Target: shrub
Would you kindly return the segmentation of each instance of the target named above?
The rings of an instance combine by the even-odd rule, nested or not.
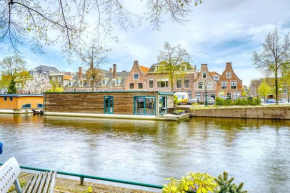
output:
[[[197,192],[200,193],[205,193],[209,191],[211,192],[215,190],[217,185],[215,182],[215,178],[205,173],[190,173],[190,174],[184,177],[183,176],[181,180],[177,180],[173,178],[167,179],[171,181],[169,183],[163,187],[162,192],[165,193],[180,193],[184,192],[193,193]]]
[[[184,113],[184,110],[176,110],[172,112],[174,113],[172,114],[179,115]]]
[[[242,191],[244,183],[241,183],[237,186],[234,182],[233,184],[234,178],[232,178],[228,180],[228,173],[226,172],[224,172],[223,175],[219,175],[218,178],[215,179],[215,181],[218,185],[217,191],[216,189],[214,192],[215,193],[247,193],[247,191]]]
[[[224,104],[224,99],[223,99],[219,97],[217,97],[215,101],[215,104],[218,106],[223,106]]]
[[[174,104],[177,104],[178,100],[178,98],[175,94],[173,97],[173,100]]]

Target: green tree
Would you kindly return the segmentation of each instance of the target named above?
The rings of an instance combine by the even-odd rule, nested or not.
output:
[[[171,47],[171,45],[167,42],[165,42],[164,49],[165,50],[160,51],[158,58],[159,64],[160,62],[160,67],[158,71],[156,72],[160,73],[165,74],[169,77],[169,80],[171,84],[171,92],[173,92],[174,84],[174,77],[177,76],[181,76],[184,72],[184,71],[181,66],[187,65],[185,66],[191,65],[187,62],[190,60],[190,56],[184,48],[183,50],[179,44],[175,47]]]
[[[264,98],[265,101],[266,96],[271,92],[271,88],[269,84],[264,80],[260,85],[258,88],[258,94]]]
[[[17,89],[16,88],[14,79],[12,79],[8,88],[8,94],[16,94],[17,93]]]
[[[63,92],[64,90],[64,88],[58,85],[60,84],[56,81],[50,81],[51,87],[48,91],[49,92]]]
[[[278,30],[276,28],[273,32],[268,34],[263,44],[263,50],[260,54],[255,51],[253,53],[253,61],[255,66],[256,64],[256,68],[263,71],[268,76],[274,74],[275,82],[275,92],[276,104],[278,104],[279,84],[278,77],[279,73],[281,73],[283,69],[287,69],[288,64],[287,61],[290,57],[290,46],[289,33],[284,37],[283,42],[281,39],[278,34]]]

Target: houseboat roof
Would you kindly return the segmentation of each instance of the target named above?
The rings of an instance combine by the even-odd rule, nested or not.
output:
[[[43,96],[42,94],[0,94],[0,97],[35,97],[38,96],[36,97]]]

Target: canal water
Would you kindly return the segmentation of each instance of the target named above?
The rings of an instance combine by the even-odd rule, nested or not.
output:
[[[178,123],[174,122],[127,120],[52,117],[0,115],[0,140],[4,145],[4,151],[0,158],[1,163],[14,155],[21,165],[34,167],[54,169],[64,171],[146,183],[161,185],[168,182],[164,178],[171,177],[179,178],[189,172],[205,172],[216,177],[224,171],[228,171],[230,176],[235,177],[235,182],[245,182],[244,188],[251,192],[289,192],[290,188],[290,121],[258,120],[201,118],[194,118]]]

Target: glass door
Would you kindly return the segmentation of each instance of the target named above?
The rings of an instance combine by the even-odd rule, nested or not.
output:
[[[159,97],[159,114],[163,114],[166,113],[167,107],[166,97]]]
[[[104,114],[113,114],[113,96],[105,96],[104,99]]]

